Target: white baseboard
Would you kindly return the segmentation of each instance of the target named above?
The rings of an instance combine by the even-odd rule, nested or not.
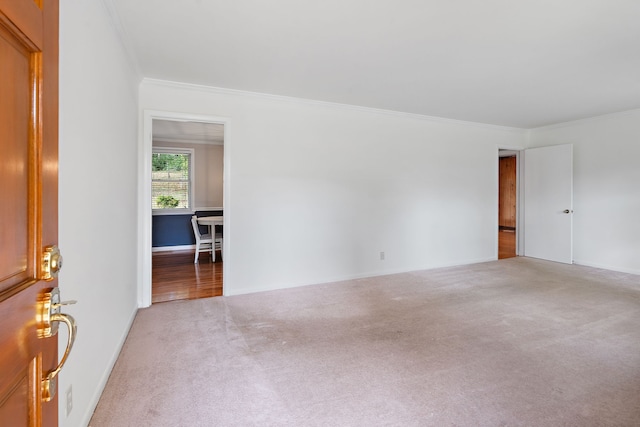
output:
[[[496,261],[497,257],[482,258],[462,260],[451,263],[445,263],[427,266],[418,266],[411,268],[382,270],[373,272],[367,272],[349,275],[338,276],[320,279],[314,282],[291,283],[283,286],[281,284],[259,288],[249,288],[243,287],[235,289],[229,289],[228,281],[223,288],[223,296],[229,296],[247,294],[268,291],[286,289],[305,286],[310,286],[343,281],[391,275],[396,274],[408,273],[418,271],[460,266],[487,262]]]
[[[573,260],[574,264],[589,267],[597,268],[631,274],[640,275],[640,270],[630,269],[624,267],[620,267],[601,264],[597,263],[587,262],[580,260]]]
[[[177,246],[172,246],[154,247],[152,248],[152,252],[159,252],[176,251],[180,251],[195,250],[195,245],[181,245]]]

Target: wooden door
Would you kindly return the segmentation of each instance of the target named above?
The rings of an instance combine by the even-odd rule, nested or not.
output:
[[[57,394],[48,402],[43,401],[42,378],[57,367],[57,336],[38,339],[40,300],[46,291],[58,285],[55,279],[45,279],[43,260],[45,248],[57,244],[58,92],[58,0],[0,0],[0,156],[0,304],[0,315],[2,319],[0,330],[0,426],[54,426],[58,425]]]
[[[499,160],[499,226],[502,228],[515,229],[516,225],[516,202],[517,198],[516,187],[516,156],[502,157]]]

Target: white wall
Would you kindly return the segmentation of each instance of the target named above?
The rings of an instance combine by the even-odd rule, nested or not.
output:
[[[59,244],[64,257],[64,267],[59,275],[62,299],[78,299],[77,305],[64,307],[64,311],[74,315],[78,324],[78,335],[72,353],[60,375],[59,392],[59,412],[60,426],[80,426],[87,425],[136,310],[137,302],[137,239],[137,88],[139,80],[130,65],[101,0],[68,0],[61,3],[60,60],[60,101]],[[71,384],[73,388],[73,410],[68,418],[65,414],[65,392]],[[60,353],[66,344],[66,332],[60,332]]]
[[[530,131],[528,147],[536,147],[561,144],[573,144],[574,168],[574,263],[639,274],[640,272],[640,109],[626,112],[536,129]]]
[[[491,260],[497,256],[497,147],[524,147],[525,131],[443,120],[437,120],[327,104],[145,80],[140,89],[140,110],[170,111],[229,118],[225,139],[225,152],[228,157],[225,202],[225,240],[229,245],[225,260],[225,294],[235,294],[396,272]],[[379,260],[380,251],[385,251],[386,261]]]

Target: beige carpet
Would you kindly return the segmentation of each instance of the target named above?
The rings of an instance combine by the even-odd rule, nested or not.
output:
[[[140,311],[94,415],[91,426],[577,426],[640,426],[640,276],[524,258],[514,258],[502,261],[238,296],[159,304]]]

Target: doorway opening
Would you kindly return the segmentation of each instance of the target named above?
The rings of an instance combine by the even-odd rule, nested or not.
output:
[[[224,279],[229,260],[229,234],[226,228],[229,216],[225,208],[228,197],[228,155],[226,135],[228,120],[221,118],[176,113],[145,111],[143,147],[141,159],[141,180],[143,187],[140,200],[141,222],[141,278],[139,292],[139,307],[147,307],[152,303],[186,299],[192,299],[224,295]],[[215,246],[215,258],[209,253],[199,253],[196,258],[195,234],[197,228],[201,235],[211,231],[217,235],[225,234],[221,244],[218,238]],[[216,216],[215,225],[209,227],[199,222],[210,216]]]
[[[154,119],[152,123],[152,153],[151,162],[152,186],[152,303],[220,296],[222,292],[223,267],[222,248],[207,242],[204,246],[214,246],[206,253],[196,253],[194,243],[195,233],[205,238],[210,235],[222,235],[222,225],[204,226],[197,223],[193,224],[192,217],[223,216],[224,124]]]
[[[503,259],[515,257],[518,255],[518,181],[518,151],[499,149],[499,179],[498,210],[498,259]]]

